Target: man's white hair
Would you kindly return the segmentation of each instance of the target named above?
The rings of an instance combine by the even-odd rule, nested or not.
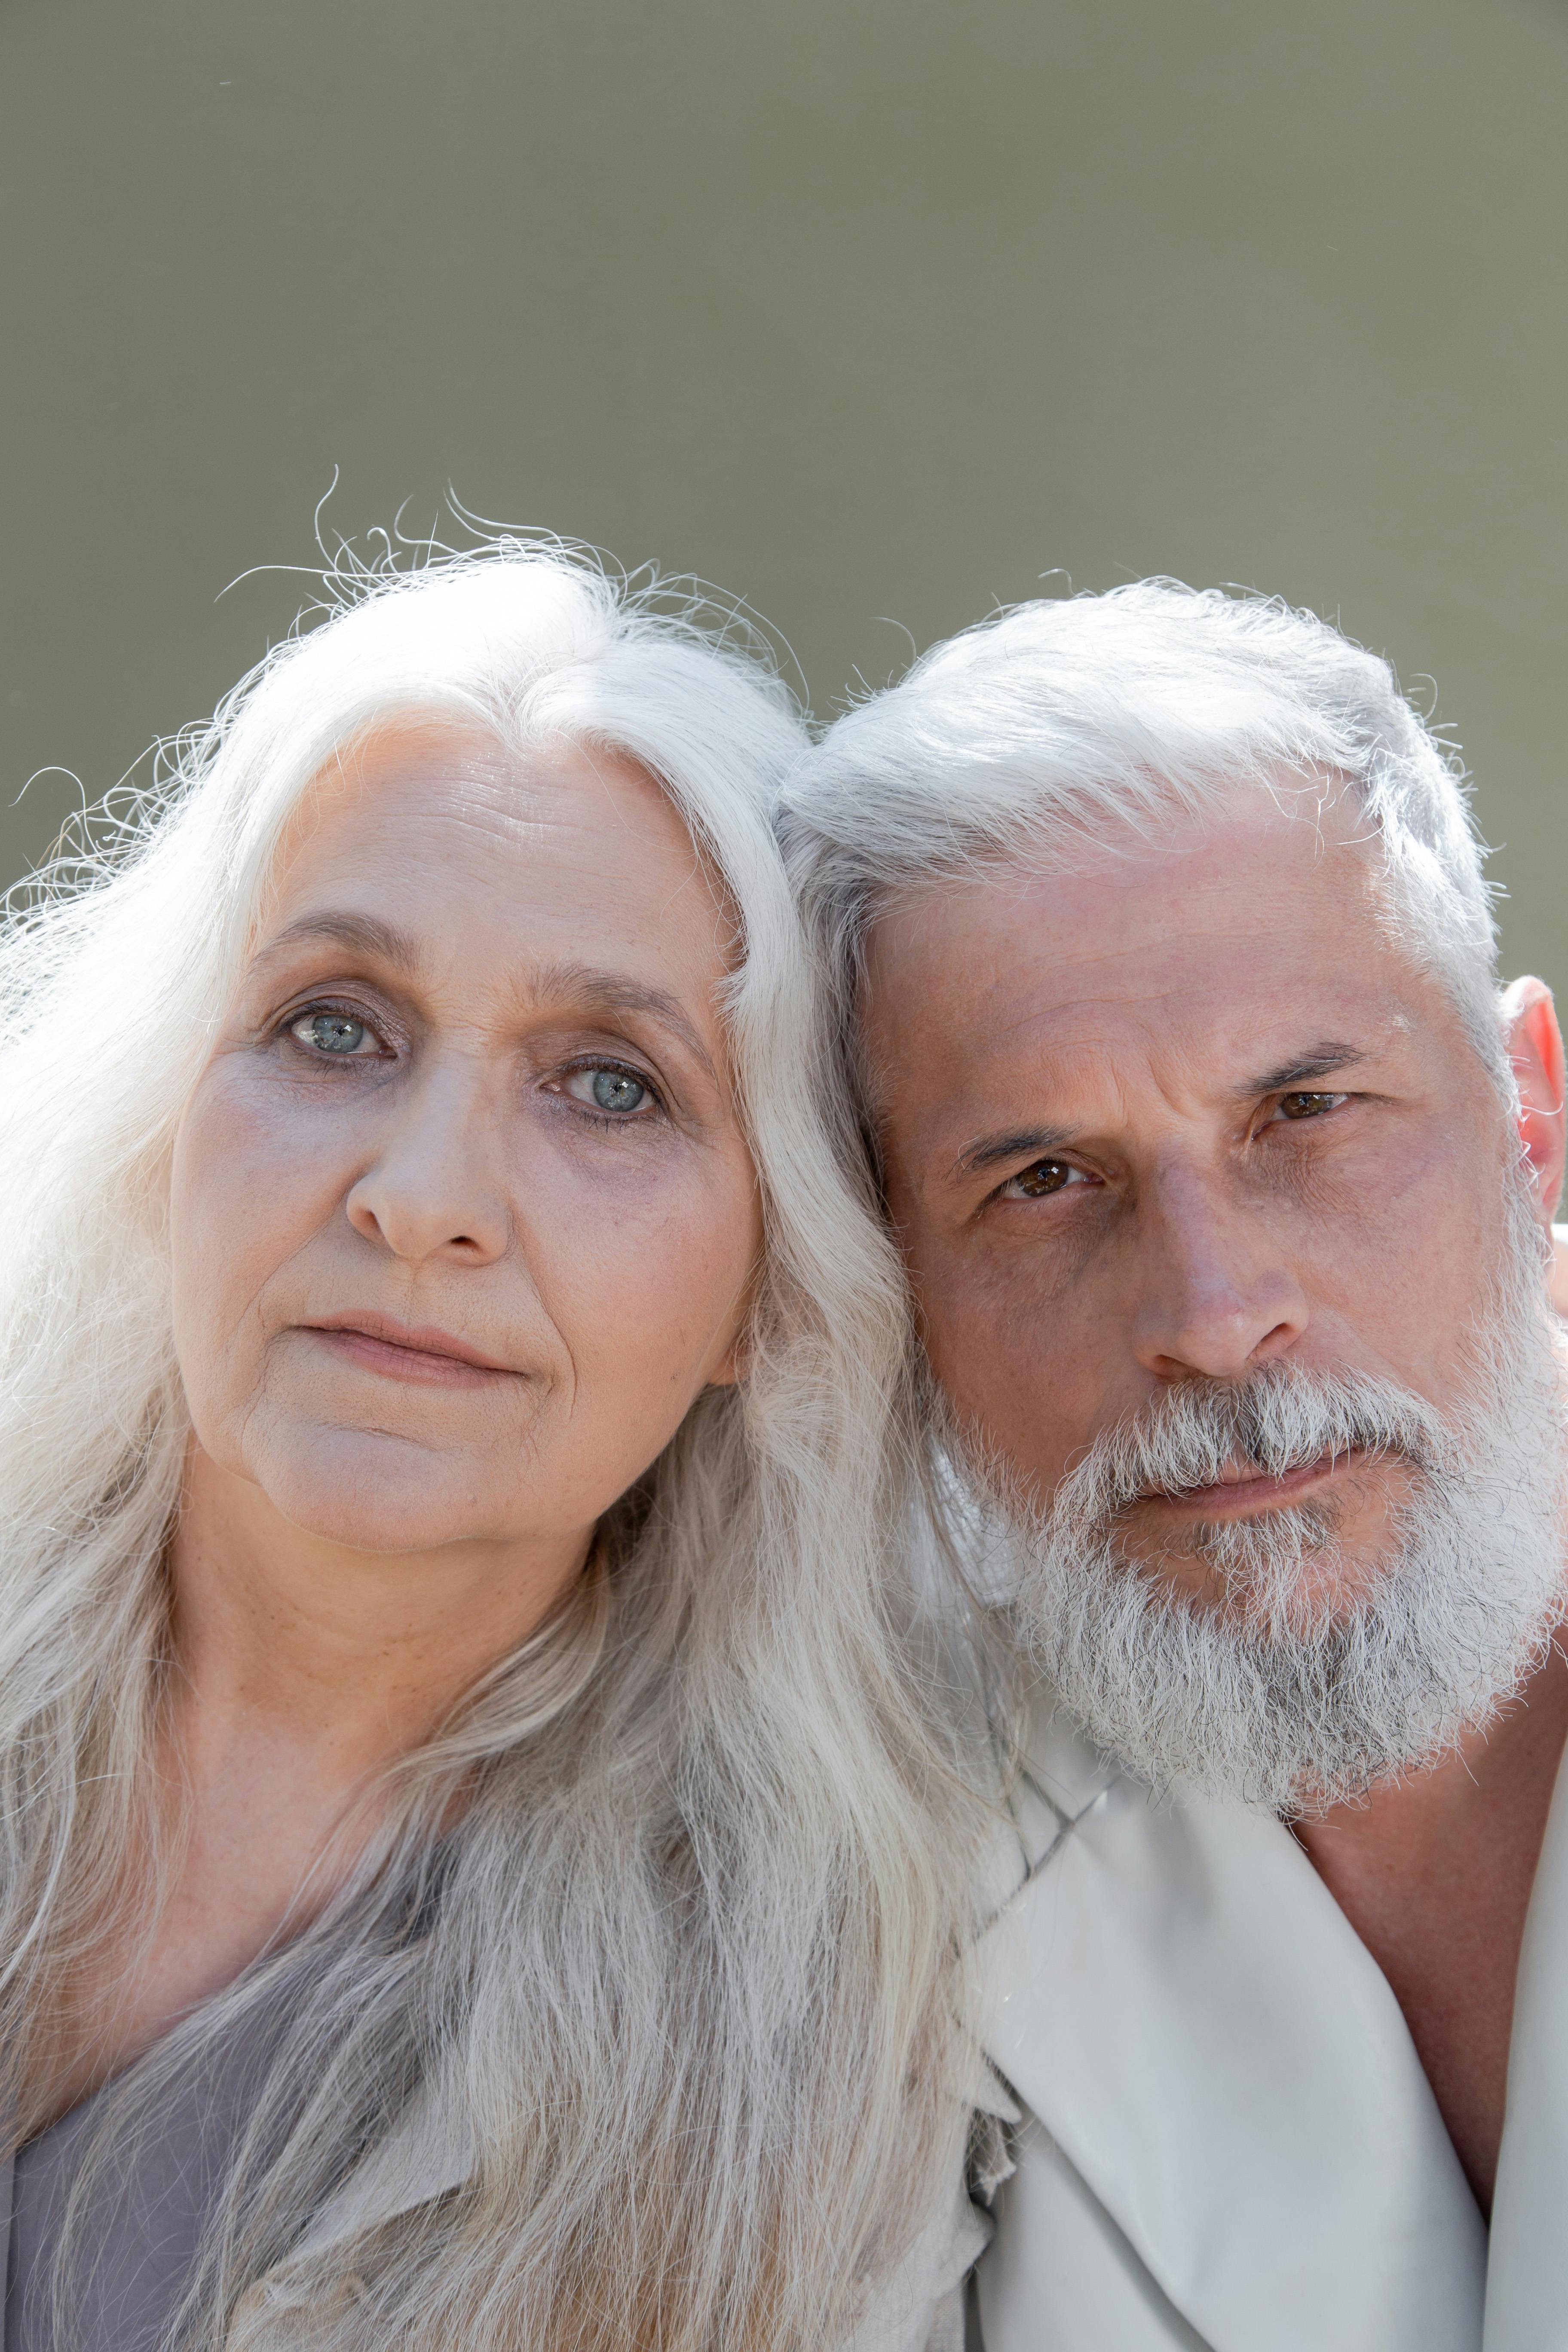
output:
[[[847,710],[790,772],[781,825],[796,890],[828,981],[837,1034],[827,1064],[846,1163],[871,1182],[879,1155],[876,1075],[864,1065],[861,1017],[868,936],[889,904],[1009,864],[1068,872],[1110,847],[1153,844],[1194,820],[1223,826],[1253,793],[1299,818],[1348,803],[1386,878],[1384,914],[1413,961],[1444,984],[1500,1094],[1513,1098],[1495,976],[1496,927],[1458,762],[1402,694],[1391,667],[1310,613],[1156,578],[1096,595],[1036,602],[1005,613],[934,648],[898,684]],[[1273,1803],[1355,1790],[1382,1771],[1432,1756],[1513,1690],[1544,1638],[1561,1580],[1550,1533],[1561,1487],[1560,1413],[1541,1316],[1539,1248],[1514,1235],[1513,1307],[1499,1328],[1502,1361],[1523,1368],[1479,1415],[1475,1463],[1431,1424],[1432,1454],[1461,1463],[1429,1496],[1424,1538],[1384,1581],[1383,1604],[1341,1624],[1298,1625],[1303,1547],[1330,1538],[1309,1513],[1208,1539],[1215,1562],[1251,1589],[1255,1622],[1237,1631],[1173,1603],[1121,1561],[1103,1488],[1110,1468],[1131,1453],[1142,1466],[1184,1444],[1201,1460],[1236,1443],[1239,1412],[1263,1446],[1272,1408],[1327,1446],[1351,1389],[1280,1377],[1232,1394],[1177,1394],[1148,1429],[1108,1434],[1056,1497],[1017,1497],[978,1431],[958,1429],[925,1368],[911,1358],[904,1391],[928,1433],[923,1472],[930,1518],[950,1558],[1015,1637],[1012,1665],[1042,1664],[1092,1734],[1156,1780],[1194,1780]],[[997,1583],[976,1494],[1022,1541],[1023,1578]],[[1415,1402],[1373,1396],[1363,1381],[1354,1393],[1363,1429],[1396,1440]],[[1511,1475],[1519,1486],[1506,1530],[1496,1507]]]
[[[914,1607],[882,1536],[891,1451],[885,1402],[904,1349],[904,1311],[891,1251],[847,1187],[815,1107],[812,981],[770,823],[776,783],[805,740],[784,688],[722,635],[557,546],[503,542],[467,558],[336,579],[326,619],[284,644],[27,894],[0,933],[0,1191],[7,1214],[0,1276],[0,2105],[24,2137],[45,2119],[58,2021],[84,1958],[146,1923],[131,1863],[158,1830],[151,1796],[170,1664],[166,1548],[190,1427],[171,1335],[168,1205],[171,1141],[265,907],[289,819],[339,754],[408,721],[483,730],[520,761],[563,743],[624,753],[658,779],[722,878],[742,933],[725,1016],[769,1236],[738,1388],[709,1392],[601,1532],[600,1562],[557,1623],[498,1668],[393,1779],[390,1828],[324,1916],[174,2032],[125,2082],[126,2130],[153,2115],[171,2069],[202,2063],[258,2007],[269,2021],[268,2086],[184,2323],[192,2344],[219,2343],[237,2297],[300,2247],[322,2200],[430,2083],[455,2102],[479,2155],[466,2189],[328,2254],[297,2253],[277,2337],[334,2352],[567,2346],[586,2352],[790,2352],[836,2340],[858,2290],[942,2189],[966,2121],[951,2092],[951,1957],[963,1940],[963,1881],[934,1715],[901,1641]]]
[[[1284,604],[1150,579],[1096,595],[1037,601],[1003,613],[928,652],[899,683],[848,709],[791,772],[782,807],[785,845],[810,927],[832,975],[851,1069],[859,1076],[858,1003],[867,934],[889,899],[996,863],[1027,859],[1068,867],[1119,834],[1151,842],[1184,817],[1221,816],[1244,786],[1268,792],[1289,806],[1348,791],[1381,845],[1393,912],[1414,960],[1446,982],[1495,1080],[1508,1081],[1494,989],[1495,924],[1458,762],[1402,694],[1391,667],[1316,616]]]

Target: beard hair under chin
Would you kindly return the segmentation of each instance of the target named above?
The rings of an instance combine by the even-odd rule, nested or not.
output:
[[[1493,1305],[1476,1338],[1471,1370],[1458,1406],[1444,1415],[1397,1385],[1347,1370],[1315,1373],[1279,1360],[1241,1384],[1191,1382],[1096,1442],[1046,1507],[1031,1507],[950,1423],[942,1448],[1003,1550],[1008,1606],[1024,1651],[1091,1740],[1159,1790],[1180,1787],[1298,1816],[1363,1797],[1377,1781],[1431,1764],[1511,1698],[1545,1654],[1563,1610],[1563,1403],[1542,1294],[1539,1231],[1516,1211]],[[1270,1475],[1352,1448],[1403,1465],[1408,1487],[1382,1558],[1337,1574],[1338,1509],[1316,1501],[1190,1532],[1182,1549],[1215,1571],[1224,1594],[1217,1605],[1195,1602],[1162,1578],[1158,1561],[1130,1561],[1120,1533],[1120,1516],[1138,1495],[1205,1485],[1237,1458]]]

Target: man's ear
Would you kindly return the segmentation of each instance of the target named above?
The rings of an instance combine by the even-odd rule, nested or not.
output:
[[[1565,1148],[1563,1044],[1550,990],[1538,978],[1525,977],[1512,982],[1503,993],[1502,1009],[1510,1061],[1520,1097],[1519,1129],[1542,1223],[1549,1226],[1563,1184]]]

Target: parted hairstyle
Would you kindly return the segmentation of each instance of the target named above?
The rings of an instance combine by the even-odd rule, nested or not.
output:
[[[965,2118],[953,2093],[952,1958],[964,1936],[962,1847],[971,1827],[920,1654],[920,1608],[887,1522],[905,1317],[895,1264],[833,1150],[820,1110],[811,976],[769,818],[805,731],[783,685],[721,628],[553,542],[505,541],[408,569],[339,571],[323,617],[280,646],[14,903],[0,940],[0,2094],[20,2141],[41,2122],[55,2027],[84,1958],[143,1929],[161,1879],[150,1778],[171,1671],[167,1553],[190,1429],[171,1336],[168,1210],[171,1140],[264,907],[289,814],[341,751],[411,719],[460,722],[520,757],[551,744],[612,749],[656,777],[723,882],[742,936],[724,1013],[767,1235],[738,1385],[702,1395],[665,1452],[605,1521],[593,1573],[550,1628],[497,1667],[392,1778],[387,1825],[321,1916],[171,2033],[120,2085],[124,2130],[145,2126],[175,2071],[217,2054],[246,2020],[267,2020],[267,2080],[180,2327],[186,2343],[216,2346],[246,2296],[247,2344],[308,2343],[325,2352],[554,2347],[579,2352],[803,2352],[836,2343],[952,2169]],[[310,2228],[353,2168],[434,2090],[454,2106],[476,2155],[467,2185],[315,2255]]]
[[[875,1149],[872,1079],[860,1055],[858,1004],[868,933],[889,898],[1016,859],[1068,870],[1091,848],[1159,837],[1175,820],[1222,814],[1247,788],[1268,792],[1296,809],[1343,789],[1360,807],[1387,876],[1389,913],[1414,959],[1446,982],[1495,1082],[1509,1086],[1494,982],[1497,936],[1458,760],[1402,693],[1391,667],[1315,614],[1270,600],[1149,579],[1095,594],[1037,600],[1004,612],[928,651],[898,683],[848,709],[793,769],[783,796],[781,825],[809,934],[818,952],[865,1139]]]

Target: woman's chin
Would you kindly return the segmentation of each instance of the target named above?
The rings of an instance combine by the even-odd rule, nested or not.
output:
[[[496,1529],[477,1486],[472,1464],[380,1433],[363,1435],[334,1430],[321,1433],[322,1444],[297,1447],[275,1464],[258,1464],[253,1474],[279,1515],[301,1533],[333,1546],[371,1552],[410,1553],[494,1536]]]

